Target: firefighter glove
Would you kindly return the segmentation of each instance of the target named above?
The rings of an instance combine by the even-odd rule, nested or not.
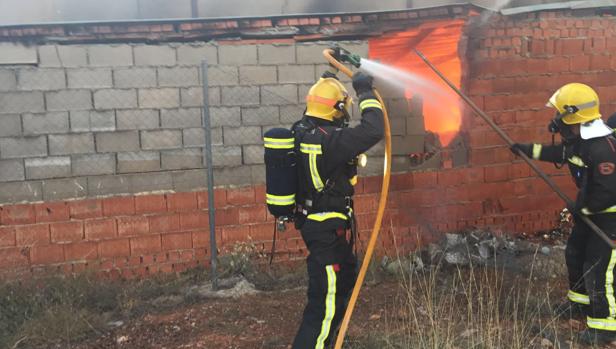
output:
[[[369,75],[365,74],[361,72],[358,72],[353,75],[352,84],[358,96],[364,93],[372,91],[373,85],[373,77]]]
[[[533,144],[526,144],[514,143],[510,148],[511,152],[516,155],[518,156],[523,153],[523,155],[524,153],[527,157],[532,158],[532,154]]]

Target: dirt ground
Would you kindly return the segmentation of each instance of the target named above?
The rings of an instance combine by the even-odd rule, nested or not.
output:
[[[305,289],[298,288],[293,290],[264,292],[235,299],[212,299],[190,306],[183,306],[175,310],[155,315],[145,315],[103,335],[83,342],[72,348],[81,349],[141,348],[170,349],[192,348],[223,349],[278,349],[289,348],[299,323],[305,300]],[[353,317],[347,338],[351,348],[377,349],[381,347],[371,344],[353,345],[353,343],[365,342],[366,334],[380,333],[392,328],[392,322],[404,321],[403,316],[397,316],[400,297],[405,297],[405,293],[399,281],[390,280],[364,287]],[[561,332],[580,331],[585,326],[581,321],[571,320],[562,320],[557,325]],[[538,345],[529,344],[528,348],[577,348],[582,349],[587,347],[573,344],[569,341],[563,346],[554,346],[544,343],[542,338],[538,337]],[[616,343],[603,348],[616,348]]]
[[[141,348],[178,349],[182,348],[233,349],[275,349],[289,348],[298,327],[305,301],[305,288],[279,292],[267,292],[238,299],[212,299],[193,306],[181,308],[167,313],[155,315],[146,315],[135,321],[100,337],[83,343],[75,347],[80,349]],[[380,327],[385,325],[381,320],[385,312],[391,310],[401,290],[398,283],[392,281],[377,285],[367,286],[363,289],[349,332],[350,339],[367,330],[378,331]]]
[[[517,253],[499,263],[479,267],[433,266],[411,274],[398,274],[381,264],[372,266],[362,290],[348,332],[346,349],[466,348],[481,349],[501,348],[532,349],[587,349],[576,343],[575,334],[585,328],[584,321],[555,319],[551,310],[554,303],[562,301],[567,288],[564,265],[564,247],[557,240],[546,253],[540,253],[546,246],[537,245],[535,252]],[[142,309],[125,316],[118,312],[105,319],[118,324],[93,328],[85,339],[75,339],[53,346],[45,345],[35,348],[90,349],[178,349],[184,348],[223,349],[289,349],[299,324],[306,299],[305,265],[299,263],[277,273],[256,272],[248,279],[256,285],[257,294],[246,293],[238,298],[191,297],[189,291],[195,287],[209,287],[208,279],[193,278],[189,275],[169,292],[153,292],[157,298],[144,301],[140,305],[120,303],[122,308]],[[444,335],[447,345],[430,343],[432,339]],[[144,284],[150,293],[158,284],[154,282]],[[124,288],[111,288],[113,294],[124,292]],[[513,336],[516,326],[524,329]],[[616,349],[616,343],[602,348]],[[517,340],[516,346],[509,343],[508,339]],[[79,314],[75,314],[74,321],[80,321]],[[493,338],[498,338],[491,344],[486,344]],[[139,298],[129,297],[130,302]],[[408,279],[414,274],[415,281]],[[419,339],[422,345],[415,345]]]

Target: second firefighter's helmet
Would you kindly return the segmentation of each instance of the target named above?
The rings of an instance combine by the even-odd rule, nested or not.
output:
[[[337,119],[349,114],[352,103],[352,97],[349,96],[347,90],[341,82],[334,78],[321,78],[318,82],[313,85],[306,96],[306,115],[330,121]]]
[[[569,125],[585,123],[597,119],[601,118],[599,107],[599,98],[596,92],[590,87],[584,84],[578,83],[570,83],[558,89],[550,99],[547,105],[557,109],[563,123]]]

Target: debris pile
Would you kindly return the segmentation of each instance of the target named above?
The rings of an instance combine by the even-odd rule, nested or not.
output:
[[[252,283],[247,280],[242,276],[219,280],[219,290],[214,290],[210,281],[202,285],[198,285],[188,288],[186,292],[188,297],[194,297],[206,299],[217,298],[231,298],[236,299],[246,295],[254,295],[259,293],[259,292]]]
[[[514,272],[525,273],[533,272],[535,277],[546,278],[553,278],[565,275],[564,252],[565,248],[564,239],[555,239],[552,232],[539,235],[539,239],[526,237],[514,238],[506,236],[496,236],[491,232],[477,229],[456,234],[445,234],[444,238],[437,243],[431,243],[422,249],[410,254],[405,260],[392,260],[388,257],[384,257],[381,262],[381,266],[390,274],[397,274],[402,271],[409,272],[422,271],[437,266],[467,267],[472,266],[497,266]]]

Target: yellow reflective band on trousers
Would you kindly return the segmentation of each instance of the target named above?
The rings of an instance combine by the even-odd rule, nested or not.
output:
[[[539,160],[542,150],[542,145],[540,144],[533,144],[532,154],[532,158],[535,160]]]
[[[265,148],[274,149],[293,149],[294,147],[294,139],[292,138],[280,139],[264,137],[264,146]]]
[[[333,265],[326,266],[328,286],[325,302],[325,313],[321,328],[321,331],[317,339],[315,349],[323,349],[325,341],[329,335],[331,328],[332,321],[335,315],[336,307],[336,284],[337,280],[336,273],[334,269]]]
[[[612,319],[616,318],[616,300],[614,296],[614,268],[616,264],[616,250],[612,249],[611,255],[605,276],[605,288],[606,286],[605,294],[608,302],[610,318]]]
[[[569,290],[568,293],[567,298],[568,296],[569,301],[585,305],[589,305],[590,304],[590,300],[588,295],[586,295]]]
[[[314,188],[318,191],[322,191],[324,187],[323,182],[318,171],[317,160],[317,156],[322,154],[322,148],[320,144],[314,144],[300,143],[300,150],[301,152],[309,155],[309,167],[311,178]]]
[[[370,108],[374,108],[382,110],[382,106],[378,100],[374,99],[366,99],[360,103],[360,111],[364,112],[364,109]]]
[[[580,157],[576,156],[572,156],[572,157],[568,159],[569,162],[574,165],[581,167],[586,167],[585,163],[583,161]]]
[[[290,195],[286,196],[278,196],[270,194],[266,194],[266,200],[267,204],[277,206],[283,206],[294,205],[295,203],[295,194]]]
[[[585,215],[590,215],[606,213],[616,213],[616,206],[613,206],[599,212],[591,212],[588,208],[584,208],[580,210],[581,213]]]
[[[587,326],[590,328],[602,330],[612,331],[616,331],[616,320],[614,319],[602,319],[587,317]]]
[[[323,213],[319,213],[309,214],[307,217],[308,219],[320,222],[322,222],[326,220],[336,218],[346,220],[348,219],[348,216],[342,213],[336,212],[321,212]]]

